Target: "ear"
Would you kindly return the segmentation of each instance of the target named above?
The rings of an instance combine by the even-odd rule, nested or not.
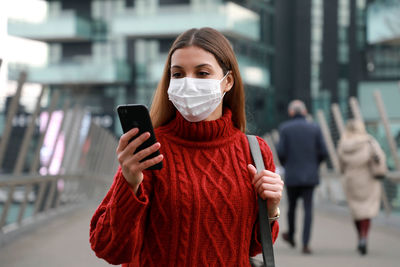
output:
[[[225,93],[231,90],[234,84],[234,79],[233,75],[231,71],[229,71],[229,73],[226,77],[224,81],[223,92],[225,92]]]

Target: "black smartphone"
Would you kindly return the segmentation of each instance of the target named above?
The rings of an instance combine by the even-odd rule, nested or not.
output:
[[[124,134],[133,128],[138,128],[139,132],[134,138],[138,137],[145,132],[149,132],[150,136],[145,142],[136,149],[135,153],[144,149],[152,145],[157,142],[154,132],[152,124],[147,107],[143,105],[135,104],[129,104],[125,105],[121,105],[117,106],[117,111]],[[162,169],[162,161],[146,169],[148,170],[158,170]],[[144,161],[153,158],[161,154],[158,149],[157,151],[153,153],[147,157],[142,160]]]

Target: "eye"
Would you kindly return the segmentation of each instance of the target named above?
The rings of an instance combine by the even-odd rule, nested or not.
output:
[[[183,75],[179,72],[174,72],[174,74],[173,72],[171,76],[174,78],[181,78],[182,76]]]
[[[199,71],[198,74],[200,77],[204,77],[210,75],[210,73],[205,71]]]

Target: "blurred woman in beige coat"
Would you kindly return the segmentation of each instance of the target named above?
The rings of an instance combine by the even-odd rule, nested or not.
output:
[[[386,160],[383,152],[377,141],[367,133],[362,122],[355,120],[349,120],[345,130],[338,144],[338,154],[342,173],[344,173],[343,186],[349,207],[357,229],[358,237],[358,249],[362,256],[367,253],[367,238],[371,219],[377,215],[380,207],[381,189],[380,182],[374,178],[370,168],[371,162],[375,153],[381,156],[382,163]]]

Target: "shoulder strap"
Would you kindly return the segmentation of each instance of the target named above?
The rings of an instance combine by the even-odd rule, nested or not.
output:
[[[275,265],[273,248],[270,225],[267,210],[267,201],[257,196],[258,201],[259,209],[260,236],[262,245],[263,254],[264,266],[270,267],[274,267]],[[253,135],[247,135],[253,160],[256,166],[257,172],[259,172],[265,169],[264,163],[262,157],[261,152],[257,138]]]

